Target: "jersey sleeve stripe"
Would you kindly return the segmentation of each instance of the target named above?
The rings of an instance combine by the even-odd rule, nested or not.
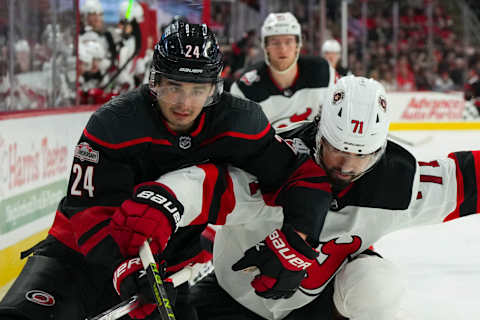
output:
[[[455,210],[446,217],[444,221],[448,221],[460,217],[479,212],[479,199],[478,194],[480,183],[478,175],[480,171],[480,155],[478,150],[474,152],[458,152],[450,154],[449,157],[455,161],[456,167],[457,189],[457,206]]]
[[[476,196],[477,200],[476,213],[480,213],[480,199],[479,195],[480,189],[480,151],[473,151],[472,153],[474,158],[475,168],[476,189]]]
[[[271,128],[271,124],[269,122],[268,125],[260,132],[256,134],[249,134],[232,131],[230,131],[224,132],[201,143],[201,146],[204,146],[214,142],[215,141],[221,138],[226,137],[230,137],[243,139],[248,140],[258,140],[262,138],[268,134],[270,132]]]
[[[325,191],[329,193],[331,192],[331,188],[330,184],[326,182],[322,183],[318,183],[306,181],[296,181],[288,186],[289,188],[296,187],[303,187],[311,189],[317,189]]]
[[[147,142],[160,145],[165,145],[170,146],[172,145],[168,140],[164,139],[154,139],[151,137],[144,137],[131,140],[119,143],[111,143],[104,141],[90,133],[85,128],[83,132],[84,136],[97,144],[110,149],[120,149],[131,146],[143,143],[147,143]]]
[[[111,219],[107,219],[103,221],[102,221],[86,232],[78,239],[78,244],[81,249],[88,241],[91,238],[98,233],[102,231],[105,227],[109,225]]]
[[[61,212],[57,210],[55,216],[54,221],[48,233],[53,236],[62,243],[73,250],[78,251],[78,246],[73,234],[72,227],[68,218]]]
[[[226,169],[224,171],[224,175],[226,182],[226,184],[220,198],[220,204],[215,224],[218,225],[225,225],[227,216],[234,210],[236,201],[235,198],[232,178]]]
[[[209,214],[213,196],[216,182],[219,173],[217,167],[213,164],[203,164],[197,166],[205,172],[205,176],[203,184],[203,188],[202,207],[201,211],[197,217],[189,225],[199,225],[207,223],[209,219]]]

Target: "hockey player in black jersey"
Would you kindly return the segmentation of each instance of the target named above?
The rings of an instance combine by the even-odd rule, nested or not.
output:
[[[42,319],[86,319],[120,301],[117,292],[124,298],[137,292],[140,287],[137,269],[129,269],[125,273],[125,260],[137,256],[140,244],[147,238],[153,238],[151,245],[154,252],[160,254],[168,268],[191,261],[205,261],[212,256],[199,249],[200,235],[209,221],[200,219],[192,228],[177,230],[177,223],[184,209],[174,196],[155,182],[159,177],[173,170],[203,163],[232,164],[258,177],[263,190],[270,191],[280,187],[296,167],[297,158],[291,147],[278,137],[257,103],[232,96],[222,91],[222,81],[219,77],[223,66],[223,58],[214,35],[206,25],[190,24],[180,21],[167,27],[159,43],[155,46],[149,84],[111,100],[93,114],[87,124],[75,149],[73,163],[66,196],[60,202],[48,237],[25,254],[33,253],[17,280],[0,303],[0,318]],[[288,209],[287,222],[303,235],[314,236],[316,218],[292,206]],[[203,215],[222,215],[217,209],[229,199],[212,195]],[[135,318],[149,317],[155,306],[146,304],[130,315]],[[230,182],[226,180],[215,184],[219,191],[228,188]],[[114,273],[115,288],[111,285]],[[31,294],[39,299],[29,299]]]
[[[265,60],[248,68],[232,86],[230,92],[235,95],[246,98],[259,103],[269,120],[275,128],[281,128],[296,122],[307,120],[313,120],[318,113],[323,102],[326,90],[333,85],[335,78],[335,71],[326,60],[320,57],[308,57],[300,56],[302,45],[302,38],[301,27],[296,18],[289,12],[283,13],[272,13],[267,16],[261,30],[261,44],[265,54]]]

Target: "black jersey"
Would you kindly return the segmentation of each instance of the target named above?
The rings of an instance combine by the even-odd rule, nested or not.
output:
[[[112,241],[107,231],[111,215],[122,202],[130,197],[135,186],[143,182],[155,181],[163,174],[180,168],[208,162],[215,163],[227,163],[243,169],[258,177],[263,189],[270,190],[281,186],[295,166],[298,160],[291,148],[277,136],[258,104],[224,93],[219,103],[205,108],[198,118],[190,134],[177,134],[168,128],[159,111],[155,99],[150,95],[148,87],[144,86],[114,99],[100,108],[91,116],[75,149],[73,164],[66,197],[60,203],[50,234],[66,245],[87,256],[104,241]],[[298,230],[308,233],[309,223],[295,217]]]

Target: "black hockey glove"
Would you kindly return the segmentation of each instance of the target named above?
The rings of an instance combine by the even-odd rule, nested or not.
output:
[[[251,284],[255,290],[256,294],[264,298],[273,299],[288,298],[293,295],[306,275],[306,269],[312,264],[319,253],[309,245],[287,224],[280,230],[276,229],[270,234],[265,239],[246,251],[244,257],[242,258],[231,267],[234,272],[255,266],[260,270],[260,274],[255,277]]]
[[[156,308],[151,286],[149,282],[141,261],[140,258],[133,258],[121,263],[116,269],[113,275],[113,283],[116,291],[125,301],[134,295],[140,295],[143,304],[129,313],[130,317],[134,319],[144,319],[154,312]],[[173,283],[165,280],[164,283],[170,301],[174,306],[176,297],[176,291],[173,286]]]

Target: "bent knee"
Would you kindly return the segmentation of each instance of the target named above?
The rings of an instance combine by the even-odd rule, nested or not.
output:
[[[335,278],[334,287],[334,302],[338,311],[344,316],[355,319],[368,319],[373,314],[375,319],[392,319],[398,310],[399,306],[399,301],[401,301],[406,291],[406,282],[401,270],[391,262],[378,256],[366,255],[361,255],[345,265]]]

